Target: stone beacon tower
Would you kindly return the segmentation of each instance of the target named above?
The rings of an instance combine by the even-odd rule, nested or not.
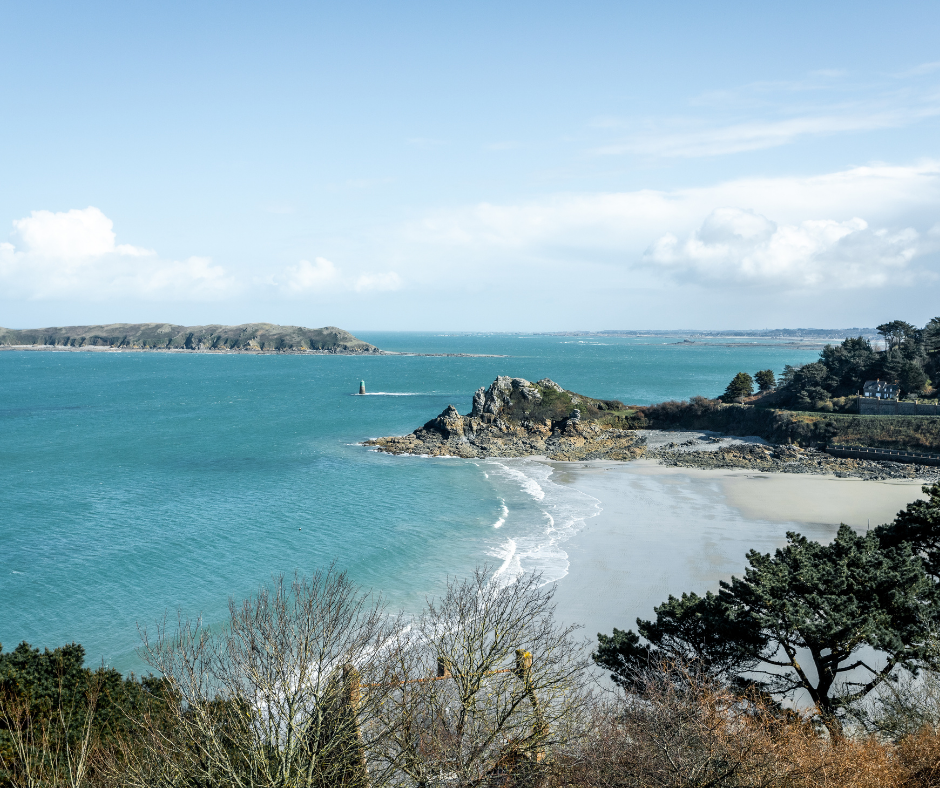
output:
[[[359,391],[359,395],[365,395],[366,393],[364,380],[361,380],[360,383]]]

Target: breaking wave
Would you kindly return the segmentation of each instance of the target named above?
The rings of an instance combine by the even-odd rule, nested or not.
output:
[[[482,463],[491,482],[496,485],[503,512],[494,527],[500,529],[503,539],[488,546],[487,553],[500,562],[492,581],[509,584],[525,572],[541,573],[544,583],[556,582],[568,574],[569,560],[563,544],[582,528],[588,519],[601,513],[600,503],[596,498],[551,480],[553,469],[548,463],[530,459],[492,459]]]

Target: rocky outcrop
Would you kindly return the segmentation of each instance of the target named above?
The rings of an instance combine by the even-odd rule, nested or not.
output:
[[[620,402],[593,399],[568,391],[547,378],[534,383],[521,378],[499,377],[488,388],[482,387],[473,394],[471,412],[463,417],[452,404],[437,417],[409,435],[374,439],[365,443],[387,453],[475,458],[543,455],[556,460],[633,459],[643,454],[642,440],[631,430],[624,428],[632,412]]]
[[[645,456],[667,466],[713,469],[736,469],[767,472],[830,474],[874,480],[901,479],[940,480],[940,468],[890,462],[836,458],[820,450],[753,442],[755,438],[735,438],[712,433],[636,432],[636,410],[617,401],[597,400],[566,390],[547,378],[534,383],[521,378],[499,377],[488,388],[482,387],[473,394],[471,412],[462,416],[453,405],[407,436],[372,439],[364,444],[388,453],[472,458],[544,455],[553,460],[630,460]]]
[[[231,326],[213,325],[187,327],[173,324],[146,323],[142,324],[116,324],[15,330],[0,328],[0,346],[86,348],[110,348],[144,350],[187,350],[255,352],[306,352],[343,354],[382,353],[378,348],[357,338],[347,331],[331,326],[316,329],[260,323]]]
[[[667,466],[712,469],[743,469],[766,472],[824,474],[873,480],[906,479],[940,480],[940,468],[920,465],[890,462],[836,458],[822,451],[789,445],[765,445],[741,444],[723,447],[710,451],[682,450],[683,443],[677,446],[649,450],[646,455]]]

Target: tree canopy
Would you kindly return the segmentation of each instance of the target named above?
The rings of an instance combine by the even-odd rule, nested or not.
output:
[[[626,685],[652,656],[694,661],[729,684],[752,684],[779,699],[806,692],[822,720],[835,733],[843,710],[878,686],[899,666],[915,671],[929,660],[929,641],[933,630],[936,587],[907,543],[884,544],[876,531],[862,536],[843,524],[832,543],[824,545],[789,532],[786,545],[772,555],[750,551],[745,576],[721,583],[720,593],[672,598],[655,609],[656,621],[637,620],[638,633],[615,630],[612,637],[600,635],[595,662],[613,671],[613,679]],[[873,649],[880,657],[874,661],[867,652]]]
[[[755,374],[754,378],[761,392],[764,392],[772,389],[776,386],[776,382],[774,374],[772,370],[768,369],[759,371]]]
[[[926,570],[936,581],[940,583],[940,483],[922,487],[923,492],[928,496],[927,500],[918,500],[909,504],[896,517],[892,523],[878,526],[874,531],[884,548],[892,548],[907,544],[920,557]]]
[[[899,347],[902,343],[909,340],[917,341],[919,332],[917,328],[911,324],[900,320],[894,320],[880,325],[876,329],[881,336],[885,338],[889,350]]]
[[[754,382],[751,376],[745,372],[738,372],[728,385],[721,399],[726,402],[732,402],[740,398],[750,396],[754,390]]]
[[[790,405],[802,410],[832,410],[832,398],[846,397],[858,394],[866,381],[878,379],[900,384],[902,396],[917,396],[923,394],[932,380],[940,381],[940,317],[932,319],[922,330],[904,321],[895,320],[878,326],[878,332],[885,338],[886,350],[877,352],[865,337],[846,338],[840,345],[826,345],[817,361],[806,365],[785,367],[781,379],[785,399]]]

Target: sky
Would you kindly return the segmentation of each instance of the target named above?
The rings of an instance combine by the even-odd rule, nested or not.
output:
[[[851,3],[499,2],[25,3],[0,0],[0,325],[16,328],[120,322],[226,323],[265,322],[356,330],[529,331],[873,326],[895,318],[922,325],[940,313],[940,4],[935,2]]]

